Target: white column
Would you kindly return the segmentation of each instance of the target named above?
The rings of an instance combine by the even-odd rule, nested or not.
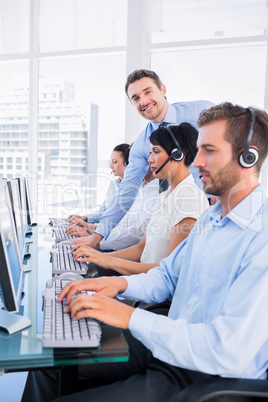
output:
[[[38,93],[39,81],[38,83],[39,75],[39,65],[38,61],[39,43],[39,0],[30,0],[30,14],[29,57],[29,121],[28,144],[28,151],[29,155],[28,159],[29,173],[29,180],[34,216],[37,212],[38,195],[38,116],[39,104]]]
[[[140,0],[128,0],[127,42],[126,74],[126,76],[135,69],[145,68],[146,69],[150,69],[150,50],[149,35],[147,27],[145,31],[146,23],[145,18],[148,14],[148,8],[150,9],[151,2]],[[126,118],[125,127],[125,140],[130,143],[134,141],[144,127],[146,123],[139,115],[136,110],[135,110],[126,95],[126,107],[125,114]]]

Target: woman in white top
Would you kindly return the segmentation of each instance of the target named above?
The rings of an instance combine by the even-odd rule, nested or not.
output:
[[[106,269],[114,269],[117,273],[126,275],[145,272],[158,265],[159,261],[170,254],[188,235],[194,225],[196,220],[209,205],[206,195],[196,185],[192,176],[189,172],[189,166],[193,161],[197,152],[196,143],[198,134],[196,129],[188,123],[183,123],[178,126],[160,127],[150,135],[151,149],[151,154],[148,160],[155,177],[161,179],[166,179],[169,183],[169,189],[159,195],[159,199],[152,217],[148,224],[146,232],[142,239],[138,244],[120,251],[109,253],[103,253],[82,244],[78,244],[72,248],[74,260],[92,262]]]
[[[66,230],[66,233],[72,235],[72,236],[76,235],[80,237],[86,236],[86,237],[93,233],[96,228],[96,223],[98,223],[101,215],[103,214],[106,209],[107,204],[113,199],[119,185],[123,179],[125,171],[129,162],[130,145],[126,143],[123,143],[116,146],[113,150],[111,155],[111,159],[110,168],[112,169],[112,173],[116,179],[112,181],[109,185],[106,196],[106,199],[101,206],[98,211],[85,216],[75,215],[71,215],[67,218],[71,223]]]

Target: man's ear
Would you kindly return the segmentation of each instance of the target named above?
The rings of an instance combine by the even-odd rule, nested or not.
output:
[[[164,97],[166,97],[167,90],[164,84],[162,84],[161,89],[162,94],[163,92]]]

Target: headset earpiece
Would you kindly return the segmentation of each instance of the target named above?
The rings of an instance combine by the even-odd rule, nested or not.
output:
[[[170,156],[172,156],[170,157],[176,161],[181,161],[183,159],[184,155],[182,151],[180,149],[176,148],[174,149],[173,149]]]
[[[244,152],[245,150],[240,154],[239,158],[239,162],[242,167],[246,168],[250,168],[254,166],[258,161],[259,157],[259,153],[255,148],[251,147],[250,147],[245,151],[247,152]]]
[[[177,148],[174,148],[171,152],[171,153],[167,159],[159,168],[155,173],[156,174],[158,174],[171,159],[174,159],[175,161],[179,161],[183,160],[184,156],[184,155],[178,142],[176,138],[173,133],[169,127],[163,125],[159,127],[162,128],[166,129],[169,133],[175,144]]]
[[[250,143],[252,138],[253,132],[253,128],[255,121],[255,112],[252,108],[248,108],[251,114],[251,123],[246,144],[243,151],[240,155],[238,160],[240,165],[245,168],[250,168],[254,166],[258,161],[259,157],[259,153],[256,148],[250,147]]]
[[[164,128],[168,131],[170,135],[173,140],[173,141],[176,146],[171,152],[171,158],[177,161],[181,161],[184,157],[184,155],[180,146],[180,145],[177,140],[171,129],[169,127],[165,126]]]
[[[128,164],[125,160],[124,162],[124,166],[127,167],[128,165]]]

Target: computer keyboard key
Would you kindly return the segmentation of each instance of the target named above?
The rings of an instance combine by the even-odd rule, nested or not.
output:
[[[86,262],[82,262],[74,261],[73,256],[71,250],[72,250],[72,246],[64,244],[59,243],[54,245],[53,246],[51,251],[52,257],[52,274],[55,275],[65,272],[67,273],[70,272],[78,273],[85,276],[88,270],[88,266]]]
[[[43,337],[42,341],[44,347],[75,347],[99,347],[101,336],[101,328],[99,322],[90,318],[83,318],[79,320],[73,320],[70,314],[64,312],[65,309],[64,302],[57,302],[58,295],[63,287],[70,281],[68,279],[81,279],[80,275],[72,273],[65,273],[55,277],[47,282],[47,286],[43,292],[44,301],[43,302],[44,316]],[[86,292],[86,294],[92,295],[95,292]]]

